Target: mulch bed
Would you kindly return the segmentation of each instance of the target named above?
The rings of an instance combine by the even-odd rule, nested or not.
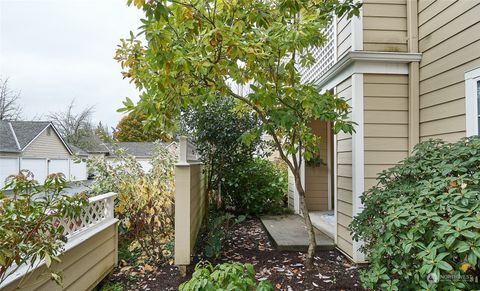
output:
[[[304,268],[305,254],[300,252],[277,251],[273,246],[259,219],[251,218],[231,228],[229,238],[224,242],[221,256],[213,263],[232,262],[252,263],[257,273],[257,280],[268,280],[273,283],[275,290],[362,290],[358,275],[358,266],[350,262],[344,255],[337,251],[317,251],[313,269],[308,271]],[[187,277],[182,277],[176,266],[158,266],[151,272],[136,270],[132,276],[118,269],[105,281],[120,282],[128,290],[177,290],[179,284],[187,280],[191,277],[195,263],[203,259],[202,253],[193,258],[194,263],[187,268]]]

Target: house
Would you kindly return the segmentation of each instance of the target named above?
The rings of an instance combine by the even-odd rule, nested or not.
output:
[[[4,186],[5,180],[8,176],[16,174],[22,169],[28,169],[33,173],[36,180],[40,182],[44,181],[48,174],[62,172],[68,179],[73,181],[86,180],[87,176],[86,166],[84,162],[76,163],[74,157],[76,149],[73,149],[65,143],[52,123],[47,121],[0,121],[0,187]]]
[[[152,167],[151,162],[153,156],[153,152],[156,142],[114,142],[108,143],[98,142],[88,148],[81,151],[87,154],[85,155],[90,157],[99,156],[104,157],[108,161],[114,162],[116,156],[115,151],[120,149],[125,151],[125,153],[134,156],[139,163],[142,167],[145,172],[149,171]],[[177,142],[172,142],[170,143],[160,143],[173,154],[177,154]]]
[[[459,1],[443,0],[364,0],[360,16],[350,19],[346,17],[336,18],[327,30],[328,40],[324,47],[313,51],[317,61],[313,67],[301,69],[304,81],[313,81],[325,90],[330,90],[347,100],[352,109],[351,119],[358,124],[355,133],[333,135],[329,124],[312,121],[312,128],[321,138],[321,158],[327,164],[311,167],[305,166],[302,172],[302,178],[306,191],[306,202],[315,223],[333,237],[337,248],[356,262],[362,262],[366,259],[359,249],[361,242],[353,242],[348,227],[354,216],[362,211],[361,194],[376,184],[377,173],[392,166],[410,154],[417,143],[433,138],[437,138],[452,142],[466,136],[479,134],[480,111],[480,0]],[[292,178],[289,187],[289,206],[299,214],[299,201]]]

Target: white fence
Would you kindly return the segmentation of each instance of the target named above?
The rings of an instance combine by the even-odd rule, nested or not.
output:
[[[76,290],[76,286],[85,286],[89,287],[95,284],[105,276],[108,272],[102,272],[86,275],[89,270],[88,268],[83,272],[78,271],[85,268],[84,264],[99,265],[104,263],[106,257],[107,260],[106,266],[109,271],[117,264],[117,236],[116,225],[118,220],[114,216],[114,200],[117,194],[112,192],[89,198],[89,204],[84,207],[79,218],[74,220],[68,219],[59,220],[58,223],[64,227],[64,234],[68,240],[66,244],[61,258],[62,262],[58,268],[62,270],[64,274],[64,288]],[[39,264],[33,267],[26,265],[19,266],[21,268],[12,267],[12,271],[16,269],[0,286],[0,290],[15,290],[20,281],[24,277],[30,278],[27,282],[21,283],[30,286],[35,286],[31,290],[49,290],[52,283],[50,279],[40,275],[45,275],[44,262],[40,262]],[[98,241],[102,242],[100,246],[106,245],[103,251],[108,253],[111,257],[107,257],[103,253],[99,256],[92,254],[95,250],[88,246],[95,246]],[[41,274],[37,276],[24,275],[37,273]],[[71,288],[67,288],[69,283]]]

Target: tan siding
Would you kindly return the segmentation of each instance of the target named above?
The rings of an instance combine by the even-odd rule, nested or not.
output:
[[[447,1],[434,1],[428,5],[422,4],[419,14],[419,48],[423,56],[420,65],[420,137],[422,141],[431,138],[442,138],[449,141],[457,140],[465,135],[465,100],[464,73],[469,70],[480,67],[480,17],[480,0],[462,1],[445,0]]]
[[[305,187],[306,201],[308,209],[314,211],[328,211],[328,169],[327,165],[322,165],[315,167],[305,166]],[[326,164],[328,160],[327,146],[328,140],[327,131],[327,123],[318,121],[313,121],[310,125],[315,134],[320,137],[319,151],[320,157],[325,164]]]
[[[116,224],[115,223],[104,230],[89,238],[77,246],[67,251],[60,257],[62,261],[53,265],[53,269],[63,273],[63,289],[48,278],[46,267],[42,267],[32,272],[27,281],[22,284],[22,290],[90,290],[109,273],[113,269],[115,265],[117,245],[116,232]],[[2,290],[14,290],[18,282],[14,282]]]
[[[196,165],[190,165],[190,176],[191,174],[190,183],[190,199],[191,203],[190,208],[190,222],[191,226],[190,241],[192,248],[195,244],[196,240],[205,212],[206,207],[205,202],[204,187],[204,183],[202,171],[202,166],[198,164]]]
[[[25,150],[23,154],[24,157],[47,158],[66,158],[71,157],[69,153],[62,142],[53,130],[51,130],[50,135],[47,135],[48,128],[38,136]]]
[[[365,190],[376,184],[376,178],[381,171],[390,167],[409,155],[408,154],[408,78],[406,75],[388,75],[364,74],[364,164]]]
[[[352,220],[352,139],[351,135],[341,133],[337,135],[336,157],[337,163],[337,196],[335,204],[337,211],[338,218],[337,225],[337,247],[351,257],[353,253],[353,249],[352,240],[349,231],[347,229]],[[349,78],[338,85],[336,89],[338,96],[348,100],[350,105],[352,96],[351,85],[351,79]]]
[[[337,19],[337,55],[339,60],[342,57],[351,50],[352,39],[351,38],[352,29],[351,24],[351,19],[348,19],[346,14],[340,18]]]
[[[370,51],[407,52],[407,19],[406,0],[365,0],[363,3],[363,36],[364,50]]]

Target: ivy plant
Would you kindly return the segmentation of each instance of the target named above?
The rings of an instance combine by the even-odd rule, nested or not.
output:
[[[365,287],[370,289],[407,290],[439,290],[478,289],[480,245],[480,139],[476,137],[462,139],[455,143],[446,143],[435,139],[415,146],[415,154],[407,158],[397,165],[381,173],[378,178],[379,184],[362,195],[362,202],[365,208],[352,222],[351,227],[354,239],[364,241],[363,251],[368,255],[369,265],[361,275],[361,279]]]

